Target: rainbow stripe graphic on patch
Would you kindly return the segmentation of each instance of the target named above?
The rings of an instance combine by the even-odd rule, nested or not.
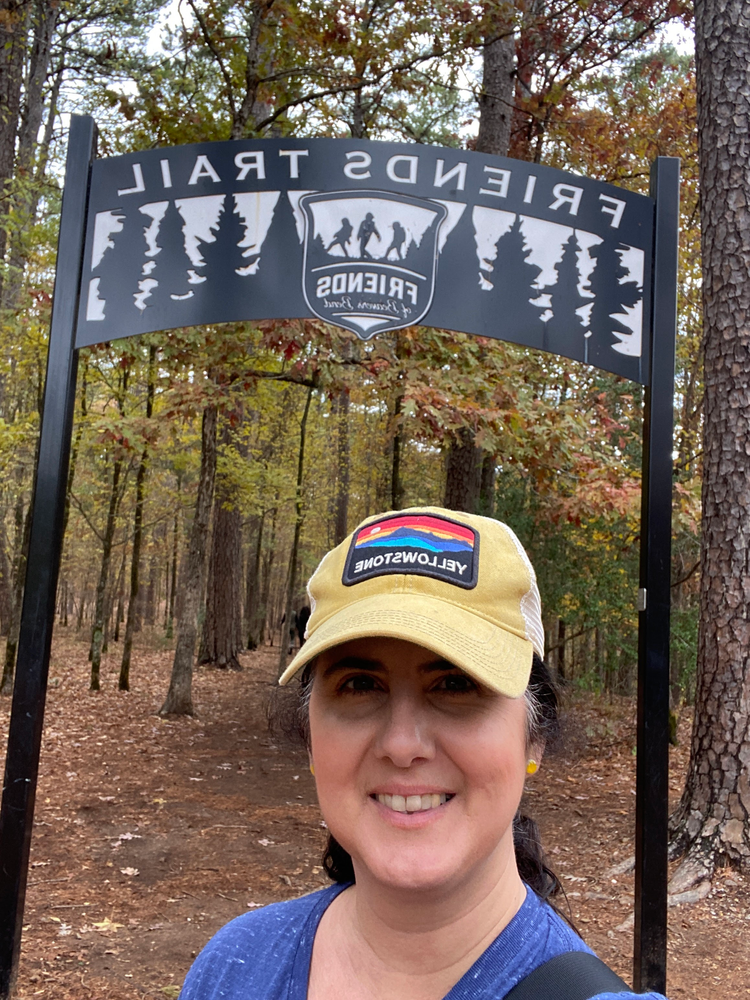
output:
[[[476,584],[479,536],[475,530],[462,523],[438,515],[405,513],[391,515],[363,527],[354,535],[346,563],[342,582],[347,586],[378,576],[390,574],[413,574],[432,577],[465,588],[473,588]]]

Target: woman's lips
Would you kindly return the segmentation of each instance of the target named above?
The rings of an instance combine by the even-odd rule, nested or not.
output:
[[[381,804],[387,808],[400,813],[410,813],[425,812],[445,804],[454,796],[449,793],[429,793],[425,794],[414,794],[406,796],[398,794],[376,794],[372,796]]]

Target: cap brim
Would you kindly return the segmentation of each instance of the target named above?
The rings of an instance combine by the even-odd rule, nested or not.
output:
[[[424,647],[459,667],[482,684],[509,697],[519,697],[526,690],[531,670],[533,647],[529,639],[499,627],[456,605],[436,598],[412,594],[391,594],[364,598],[347,606],[319,625],[282,674],[278,684],[285,685],[308,663],[323,652],[348,641],[365,638],[380,637],[403,639]]]

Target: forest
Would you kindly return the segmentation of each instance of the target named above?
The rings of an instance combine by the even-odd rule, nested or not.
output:
[[[58,626],[90,637],[91,688],[99,689],[102,651],[122,650],[118,687],[128,689],[133,641],[171,641],[184,594],[189,543],[202,469],[213,466],[196,662],[237,669],[239,651],[274,643],[284,650],[284,624],[305,600],[304,583],[325,551],[370,513],[428,503],[463,507],[508,520],[525,543],[540,574],[549,655],[561,679],[588,690],[634,693],[642,389],[622,379],[551,355],[440,330],[412,327],[361,343],[353,334],[314,320],[179,329],[81,351],[57,611]],[[199,140],[251,136],[347,136],[404,140],[500,152],[581,173],[644,193],[655,155],[682,157],[680,312],[675,438],[674,597],[672,692],[675,709],[693,696],[696,647],[701,395],[695,88],[693,58],[670,47],[661,26],[690,24],[690,12],[672,3],[592,4],[583,13],[560,3],[541,12],[471,4],[164,4],[138,3],[7,3],[5,72],[10,102],[0,141],[5,166],[2,294],[2,517],[0,521],[0,630],[8,636],[1,689],[8,694],[12,684],[52,285],[66,126],[71,111],[92,113],[100,129],[99,155]],[[518,56],[510,116],[487,106],[487,82],[511,40]],[[532,286],[539,273],[521,246],[516,280]],[[501,118],[507,137],[489,134]]]
[[[517,221],[477,239],[476,280],[500,302],[520,301],[540,346],[565,337],[572,361],[541,350],[416,324],[364,339],[323,319],[281,319],[181,327],[117,340],[117,316],[193,295],[195,283],[222,270],[226,289],[262,273],[270,202],[259,208],[254,236],[244,196],[210,206],[210,228],[197,236],[177,201],[144,204],[111,221],[93,256],[85,319],[104,331],[98,344],[79,351],[48,709],[31,876],[24,990],[61,999],[100,996],[133,958],[145,971],[135,994],[123,977],[112,997],[173,995],[204,930],[242,909],[314,888],[320,883],[314,790],[297,758],[276,762],[274,738],[264,736],[264,699],[297,640],[289,629],[307,600],[305,583],[324,554],[369,515],[428,503],[502,519],[516,531],[536,567],[544,612],[546,658],[581,729],[555,775],[545,773],[530,797],[571,864],[566,887],[599,952],[622,972],[631,962],[613,912],[631,911],[633,730],[637,685],[643,386],[590,365],[583,329],[600,302],[617,295],[622,311],[606,316],[616,340],[629,337],[628,315],[643,293],[620,250],[606,262],[610,285],[583,292],[581,230],[561,246],[554,272],[536,265],[537,239]],[[671,906],[704,901],[696,917],[670,918],[670,954],[703,946],[694,968],[677,967],[675,995],[736,997],[747,979],[736,913],[748,898],[741,872],[750,854],[747,711],[749,461],[746,254],[740,234],[749,221],[736,156],[750,125],[746,98],[731,82],[750,57],[750,37],[711,0],[693,6],[686,0],[344,0],[0,0],[0,638],[0,718],[8,717],[15,678],[70,115],[94,117],[100,158],[214,140],[375,139],[512,157],[648,194],[650,165],[658,155],[681,159],[671,576],[670,749]],[[338,217],[310,252],[348,254],[357,228]],[[182,248],[179,288],[162,281],[159,245]],[[147,240],[149,264],[119,267],[118,247]],[[189,938],[172,940],[161,896],[191,925]],[[603,811],[612,819],[606,837],[580,838]],[[401,224],[384,259],[412,252]],[[564,781],[577,793],[558,817],[556,798]],[[250,796],[221,800],[241,786],[245,774]],[[243,900],[228,868],[251,886]],[[50,848],[48,825],[66,838]]]

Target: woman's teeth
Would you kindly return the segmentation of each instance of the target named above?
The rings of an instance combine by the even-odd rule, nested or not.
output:
[[[412,813],[420,811],[426,811],[437,807],[446,803],[452,795],[433,793],[429,794],[404,796],[400,795],[380,794],[376,796],[378,802],[395,811],[404,813]]]

